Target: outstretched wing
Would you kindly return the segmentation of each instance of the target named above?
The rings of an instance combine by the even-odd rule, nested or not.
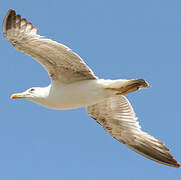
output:
[[[37,28],[33,27],[33,25],[25,19],[22,19],[20,15],[16,15],[15,11],[10,9],[7,14],[4,20],[3,25],[3,29],[4,37],[12,43],[15,48],[21,51],[37,60],[48,72],[48,73],[51,78],[51,80],[55,80],[64,83],[71,83],[77,81],[92,79],[97,79],[97,78],[92,71],[84,62],[78,55],[73,52],[67,47],[50,39],[47,39],[37,34]]]
[[[97,104],[87,107],[87,111],[90,116],[103,126],[103,127],[108,133],[119,141],[123,143],[133,150],[142,155],[150,159],[166,165],[176,167],[181,167],[178,163],[173,157],[172,155],[168,153],[169,149],[159,140],[150,135],[145,132],[141,131],[141,127],[140,127],[132,107],[131,105],[125,96],[120,95],[114,97],[108,98]]]

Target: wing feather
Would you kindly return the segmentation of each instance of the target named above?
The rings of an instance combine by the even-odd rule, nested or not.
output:
[[[26,19],[22,18],[19,14],[17,16],[15,11],[10,9],[7,14],[4,20],[3,25],[3,29],[4,37],[12,43],[15,48],[32,57],[40,63],[47,71],[52,80],[58,81],[64,83],[71,83],[77,81],[93,79],[97,79],[93,72],[77,54],[73,52],[67,47],[50,39],[47,39],[37,34],[38,29],[33,26],[29,21],[28,23]]]
[[[173,157],[172,155],[168,153],[169,149],[159,140],[148,134],[142,131],[140,126],[137,120],[137,118],[131,105],[125,96],[120,95],[114,97],[108,98],[97,104],[87,107],[87,111],[90,116],[95,119],[98,123],[102,125],[103,127],[108,133],[119,141],[123,143],[133,150],[142,155],[148,158],[163,164],[170,166],[177,167],[181,167],[178,163]]]

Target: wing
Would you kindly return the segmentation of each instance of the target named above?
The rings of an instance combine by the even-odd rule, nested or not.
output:
[[[133,150],[142,155],[150,159],[166,165],[176,167],[181,167],[178,163],[173,157],[172,155],[168,153],[169,149],[160,141],[152,136],[142,131],[140,127],[132,107],[131,105],[125,96],[120,95],[106,99],[100,103],[87,107],[87,111],[90,116],[103,126],[103,127],[108,133],[119,141],[123,143]]]
[[[21,51],[37,60],[47,71],[52,80],[57,80],[63,83],[71,83],[77,81],[93,79],[97,79],[97,78],[92,71],[84,62],[78,55],[73,52],[67,47],[50,39],[47,39],[37,34],[37,28],[36,28],[24,18],[22,19],[20,15],[16,15],[15,11],[10,9],[7,14],[4,20],[3,25],[3,29],[4,37],[12,43],[15,48]]]

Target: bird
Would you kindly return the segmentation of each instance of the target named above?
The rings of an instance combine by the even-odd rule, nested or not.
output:
[[[16,10],[9,9],[3,21],[3,34],[6,40],[10,41],[13,46],[18,50],[30,56],[41,64],[49,74],[51,84],[45,87],[32,87],[21,93],[16,93],[11,95],[12,99],[24,98],[47,108],[59,110],[63,110],[81,108],[85,108],[89,116],[96,120],[104,129],[107,133],[133,150],[147,158],[165,165],[179,168],[181,166],[168,151],[170,150],[159,140],[145,132],[142,131],[132,106],[125,95],[140,89],[148,88],[151,86],[143,79],[119,79],[115,80],[98,78],[94,73],[79,56],[66,46],[55,41],[39,35],[38,33],[38,28],[34,27],[31,22],[28,22],[25,18],[21,18],[21,14],[16,14]]]

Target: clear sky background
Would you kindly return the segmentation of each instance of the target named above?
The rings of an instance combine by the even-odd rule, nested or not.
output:
[[[9,8],[12,8],[39,28],[39,34],[51,38],[68,46],[82,57],[93,70],[97,76],[107,79],[122,79],[144,78],[151,84],[152,88],[135,92],[127,96],[131,102],[134,108],[143,129],[164,142],[170,149],[175,158],[181,162],[181,80],[181,0],[171,0],[116,0],[112,1],[104,0],[48,0],[40,1],[10,0],[1,2],[0,9],[0,23],[3,19]],[[147,180],[159,179],[169,180],[181,180],[181,169],[169,167],[162,165],[142,157],[111,137],[92,119],[86,113],[84,109],[80,109],[65,111],[58,111],[46,109],[40,106],[24,100],[13,101],[9,98],[12,93],[23,91],[33,86],[46,86],[50,82],[46,71],[33,59],[19,52],[7,41],[3,37],[2,31],[0,45],[1,49],[0,74],[1,109],[0,126],[0,179],[5,180],[82,180],[111,180],[115,179],[130,180]]]

